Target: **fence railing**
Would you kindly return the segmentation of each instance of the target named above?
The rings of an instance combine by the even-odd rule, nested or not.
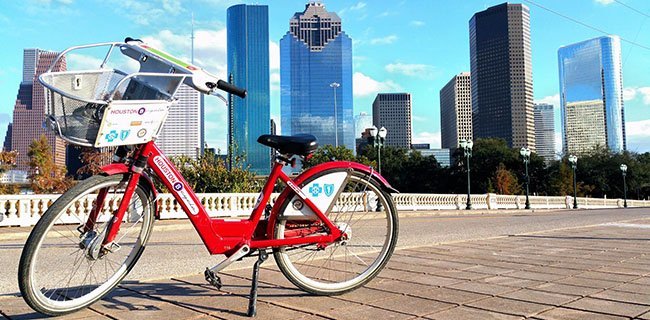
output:
[[[33,226],[60,195],[0,195],[0,227],[7,226]],[[210,216],[217,217],[232,217],[249,215],[256,203],[259,194],[253,193],[225,193],[221,194],[207,193],[197,195]],[[463,210],[466,206],[467,195],[461,194],[393,194],[392,197],[399,211]],[[472,209],[480,210],[523,209],[525,205],[525,196],[515,195],[480,194],[471,194]],[[569,209],[573,207],[573,196],[530,196],[530,204],[532,209]],[[160,194],[157,199],[161,219],[181,219],[187,217],[171,194]],[[579,208],[587,209],[604,208],[623,208],[623,199],[577,198]],[[90,197],[79,199],[62,220],[63,223],[75,223],[79,217],[84,217],[90,210],[94,197]],[[642,200],[627,200],[628,207],[650,207],[650,201]],[[104,205],[103,211],[115,210],[117,204],[112,202]],[[369,201],[361,197],[350,196],[346,201]],[[271,205],[277,200],[278,194],[273,194],[270,200]],[[359,208],[369,205],[367,203]],[[348,203],[340,205],[351,205]]]

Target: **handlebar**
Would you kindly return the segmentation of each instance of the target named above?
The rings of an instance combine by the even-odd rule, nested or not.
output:
[[[216,84],[210,82],[205,85],[212,89],[215,88],[215,87],[219,89],[238,96],[242,98],[246,97],[247,93],[246,89],[240,88],[234,85],[222,80],[218,80]]]

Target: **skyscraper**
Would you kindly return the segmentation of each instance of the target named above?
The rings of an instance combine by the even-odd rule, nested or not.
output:
[[[462,72],[451,79],[440,91],[441,134],[441,140],[442,148],[453,149],[458,147],[460,139],[472,139],[472,112],[471,89],[471,78],[469,72]]]
[[[486,138],[493,137],[502,138],[512,147],[526,146],[535,151],[535,143],[533,103],[533,92],[529,9],[525,5],[504,3],[477,13],[469,20],[470,38],[471,88],[473,116],[473,133],[475,138]]]
[[[201,118],[201,94],[193,88],[183,84],[179,88],[175,95],[176,101],[171,107],[167,118],[164,123],[156,142],[163,152],[168,156],[179,156],[183,155],[195,159],[200,155],[201,145],[201,123],[203,122]]]
[[[542,103],[538,104],[535,104],[534,108],[535,128],[536,150],[537,154],[542,157],[548,162],[555,159],[555,142],[554,119],[553,105]]]
[[[563,151],[568,154],[583,153],[598,145],[606,147],[615,152],[620,152],[626,150],[625,122],[624,113],[620,40],[618,36],[603,36],[563,47],[558,50],[562,123],[563,131]]]
[[[14,106],[11,139],[11,148],[18,152],[16,163],[16,170],[27,171],[29,159],[28,155],[29,145],[43,134],[47,137],[56,166],[64,167],[66,154],[64,141],[48,129],[44,129],[42,125],[50,102],[45,94],[45,89],[37,80],[38,76],[44,73],[54,61],[58,54],[57,52],[50,52],[37,49],[25,49],[24,54],[23,79],[19,87],[17,98]],[[56,72],[66,70],[66,62],[64,58],[51,70]]]
[[[364,133],[366,128],[370,128],[373,124],[373,120],[372,115],[370,115],[365,112],[361,112],[360,114],[355,116],[354,118],[355,126],[355,137],[357,138],[361,137],[362,133]]]
[[[408,93],[379,93],[373,103],[373,123],[378,128],[385,127],[388,133],[385,144],[391,146],[410,149],[412,140],[412,116],[411,95]]]
[[[230,157],[236,154],[245,156],[242,165],[257,174],[265,175],[270,173],[270,155],[269,148],[256,142],[260,135],[270,133],[270,90],[269,55],[268,6],[264,5],[241,5],[231,6],[227,12],[227,44],[228,76],[230,82],[240,87],[247,89],[248,93],[245,99],[230,95],[229,117],[230,121],[228,140]]]
[[[280,41],[281,109],[281,126],[284,134],[309,133],[315,135],[321,145],[344,145],[354,151],[355,134],[353,120],[352,82],[352,40],[342,29],[341,20],[336,13],[328,12],[323,4],[317,1],[307,3],[305,11],[295,13],[290,20],[290,29]]]
[[[9,123],[7,127],[7,128],[3,145],[3,150],[6,151],[10,151],[12,150],[11,143],[12,137],[11,139],[12,131],[12,123]]]

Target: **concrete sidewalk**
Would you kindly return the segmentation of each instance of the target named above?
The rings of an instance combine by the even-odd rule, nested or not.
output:
[[[650,319],[650,220],[608,224],[439,245],[397,250],[388,265],[377,278],[362,288],[342,296],[330,297],[311,296],[297,289],[275,268],[271,258],[262,271],[258,311],[258,319],[565,319]],[[243,319],[247,308],[251,269],[229,271],[222,275],[224,286],[220,292],[207,284],[201,275],[153,282],[124,283],[106,298],[87,309],[63,318],[160,319]],[[0,314],[11,319],[39,318],[19,297],[0,296]]]

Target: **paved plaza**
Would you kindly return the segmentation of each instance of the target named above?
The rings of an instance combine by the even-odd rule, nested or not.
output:
[[[288,282],[269,258],[262,271],[257,319],[564,319],[650,319],[650,218],[587,226],[452,242],[435,245],[401,247],[396,251],[387,267],[365,287],[341,296],[322,297],[305,294]],[[224,286],[220,292],[207,284],[201,275],[143,282],[132,281],[124,283],[107,297],[90,308],[64,317],[70,319],[86,318],[113,319],[243,319],[247,309],[251,270],[247,268],[226,271],[222,276]],[[40,317],[15,295],[0,296],[0,318],[25,319]]]

